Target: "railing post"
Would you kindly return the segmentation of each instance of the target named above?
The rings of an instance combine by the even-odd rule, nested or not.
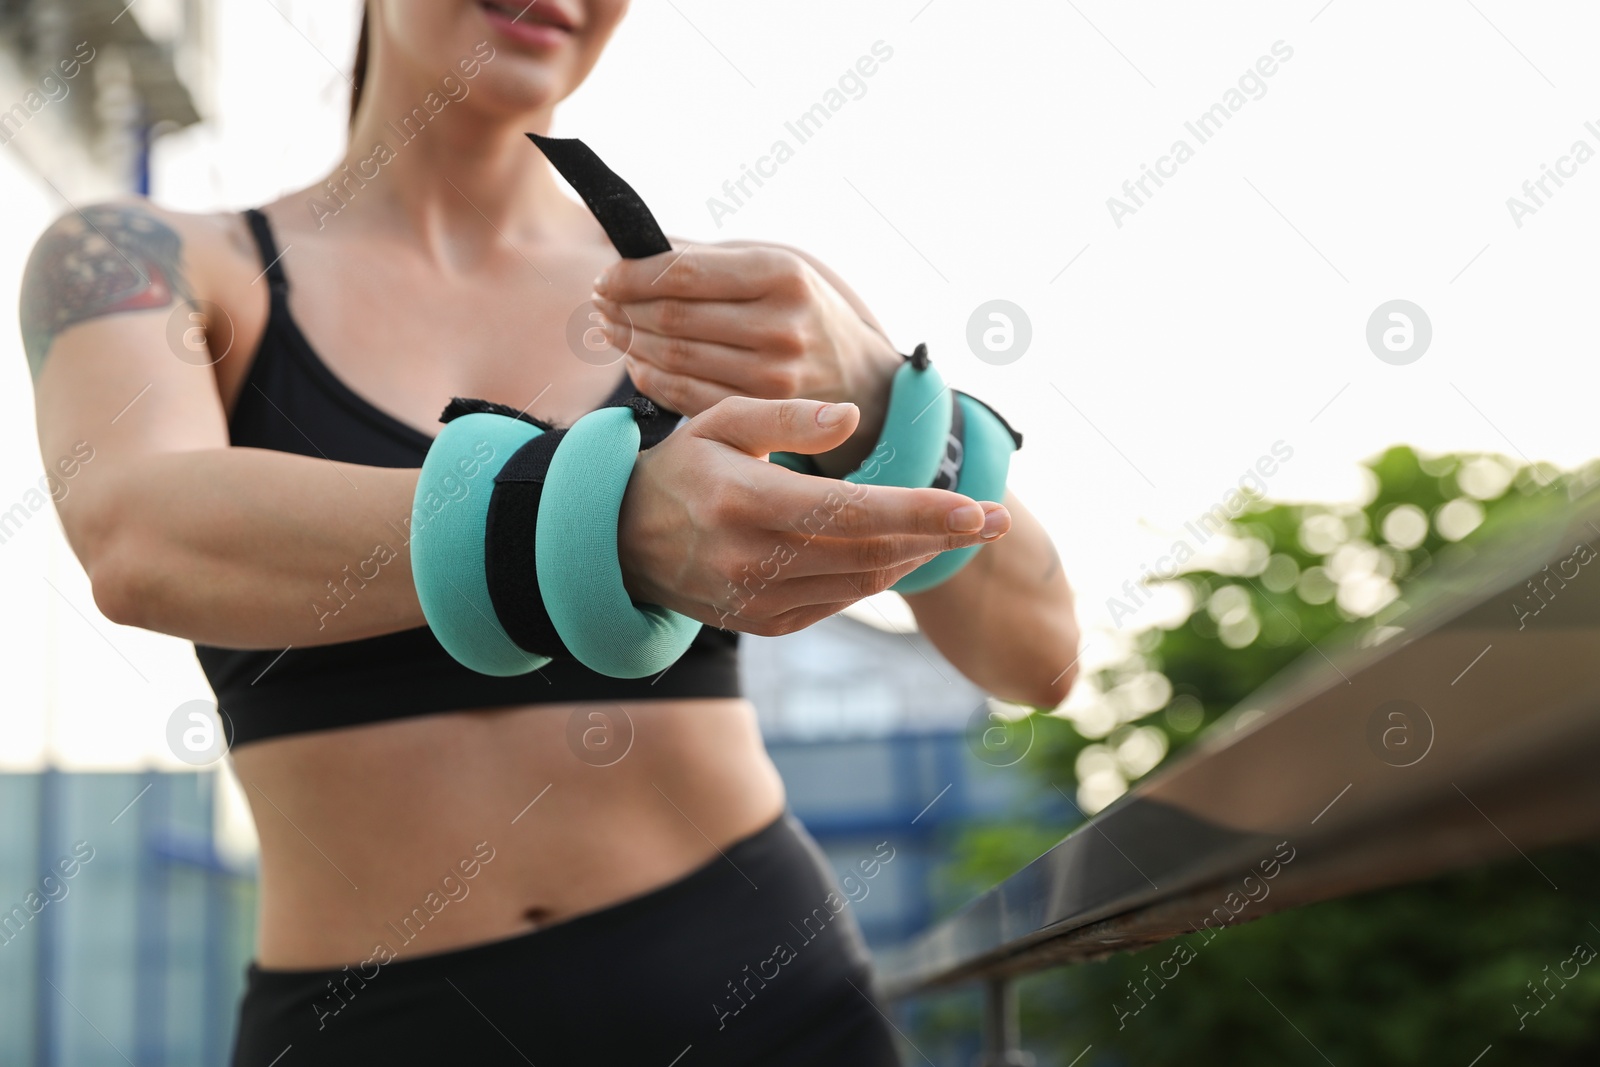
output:
[[[983,1031],[984,1039],[984,1051],[977,1067],[1034,1067],[1036,1058],[1020,1049],[1020,1011],[1014,980],[1000,978],[986,982]]]

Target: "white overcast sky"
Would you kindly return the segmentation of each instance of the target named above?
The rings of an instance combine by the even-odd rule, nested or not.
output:
[[[1164,551],[1184,522],[1215,503],[1279,440],[1295,452],[1269,484],[1274,497],[1336,499],[1358,494],[1357,462],[1397,441],[1437,450],[1490,450],[1571,466],[1595,455],[1596,348],[1592,328],[1600,159],[1586,163],[1518,228],[1505,202],[1582,139],[1598,150],[1600,72],[1590,56],[1600,13],[1575,1],[1521,7],[1502,0],[1183,3],[816,2],[782,7],[724,0],[640,0],[593,77],[559,114],[557,135],[581,136],[642,193],[669,232],[695,239],[768,239],[802,246],[831,264],[863,295],[903,350],[925,340],[948,380],[999,408],[1028,437],[1011,484],[1057,540],[1090,627],[1107,622],[1106,597]],[[157,153],[153,195],[175,209],[243,208],[317,177],[339,153],[355,24],[353,1],[230,0],[218,5],[216,113],[202,126],[168,139]],[[51,519],[0,547],[0,586],[16,636],[7,673],[22,724],[0,737],[0,761],[28,763],[45,745],[44,703],[56,708],[53,748],[70,762],[109,765],[161,754],[158,725],[176,705],[206,692],[187,646],[100,620]],[[767,149],[879,41],[894,52],[851,101],[719,230],[705,202]],[[0,508],[16,500],[41,470],[11,299],[0,301],[6,416],[0,428]],[[0,282],[12,293],[29,243],[62,205],[45,187],[0,157],[0,180],[16,208],[0,221]],[[1432,347],[1411,365],[1382,363],[1365,344],[1367,318],[1391,299],[1412,300],[1432,319]],[[1018,304],[1032,320],[1032,347],[1008,366],[980,362],[965,345],[968,316],[993,298]],[[1293,54],[1206,144],[1185,130],[1280,41]],[[1105,202],[1182,137],[1196,150],[1137,213],[1115,224]]]

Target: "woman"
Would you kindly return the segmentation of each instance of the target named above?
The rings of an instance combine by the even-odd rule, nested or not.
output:
[[[246,214],[182,215],[135,199],[67,214],[39,240],[23,281],[23,324],[46,457],[88,438],[96,449],[59,513],[108,618],[193,640],[233,731],[230,757],[249,798],[261,841],[259,932],[234,1050],[236,1065],[415,1062],[432,1055],[473,1063],[887,1064],[897,1061],[858,932],[815,845],[793,819],[735,675],[735,633],[791,633],[889,585],[945,548],[988,544],[954,579],[908,598],[926,635],[965,675],[1003,698],[1053,706],[1069,689],[1077,640],[1069,590],[1045,533],[1014,497],[982,503],[939,489],[866,488],[756,596],[728,597],[743,567],[768,555],[874,445],[899,356],[851,289],[819,263],[793,250],[727,244],[620,262],[590,213],[566,197],[524,132],[548,132],[553,106],[580,85],[624,13],[627,0],[536,0],[531,4],[372,0],[364,23],[348,154],[327,180]],[[685,656],[656,679],[612,680],[568,661],[509,679],[475,674],[451,660],[425,626],[404,547],[418,469],[449,397],[486,397],[563,426],[635,387],[689,420],[637,459],[618,521],[627,593],[708,623]],[[628,374],[568,344],[568,329],[597,306]],[[769,451],[810,452],[827,478],[804,476],[765,461]]]

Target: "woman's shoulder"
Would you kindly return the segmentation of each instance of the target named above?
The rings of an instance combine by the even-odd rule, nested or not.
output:
[[[82,205],[74,205],[57,216],[42,233],[34,248],[69,239],[77,242],[94,239],[114,245],[119,237],[134,245],[167,243],[186,249],[192,247],[202,249],[219,244],[248,251],[248,232],[241,213],[236,211],[187,212],[165,207],[145,197],[130,194]]]
[[[224,285],[258,258],[247,224],[239,211],[190,212],[171,209],[142,196],[128,195],[71,207],[55,218],[34,243],[25,276],[53,275],[58,284],[77,278],[90,285],[107,273],[125,269],[142,278],[155,269],[175,291],[206,289]]]
[[[21,323],[27,355],[36,376],[55,335],[68,326],[113,313],[167,308],[177,301],[207,300],[231,305],[262,269],[246,223],[237,211],[185,212],[161,206],[144,197],[130,195],[74,206],[57,217],[37,238],[23,271],[20,298]]]

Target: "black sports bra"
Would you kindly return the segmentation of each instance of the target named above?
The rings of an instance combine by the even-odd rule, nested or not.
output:
[[[425,627],[360,640],[279,651],[234,650],[195,644],[195,652],[220,704],[232,746],[272,737],[458,710],[539,703],[740,696],[736,633],[705,625],[682,658],[654,679],[616,679],[591,671],[573,659],[560,659],[524,676],[498,677],[475,673],[454,660]],[[265,214],[253,208],[243,212],[257,244],[270,290],[270,313],[255,356],[229,420],[230,443],[380,467],[419,468],[433,439],[368,402],[337,377],[314,351],[289,312],[287,279]],[[623,403],[635,392],[627,372],[603,407]],[[345,596],[359,595],[358,563],[354,560],[342,582]]]

